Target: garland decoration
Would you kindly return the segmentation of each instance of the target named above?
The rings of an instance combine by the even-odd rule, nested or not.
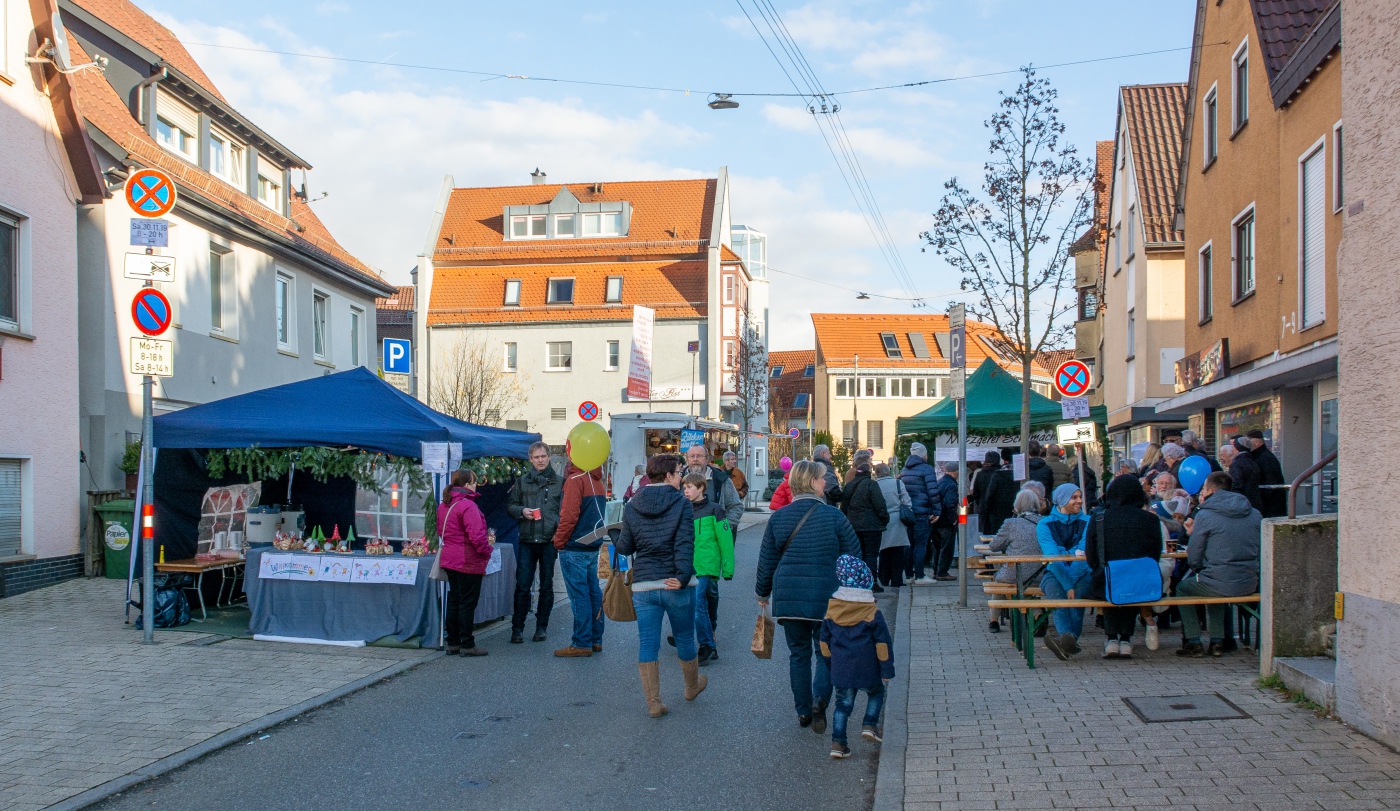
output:
[[[255,446],[246,448],[212,449],[204,454],[210,478],[221,479],[231,474],[239,474],[251,481],[283,478],[293,469],[310,475],[321,483],[333,477],[350,477],[360,489],[381,492],[380,481],[387,472],[389,481],[404,481],[412,490],[425,491],[430,489],[430,480],[416,459],[362,451],[355,449],[341,449],[316,446],[268,449]]]

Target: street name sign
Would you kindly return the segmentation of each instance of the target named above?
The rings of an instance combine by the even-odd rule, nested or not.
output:
[[[132,302],[132,318],[137,329],[147,336],[159,336],[170,327],[173,311],[167,298],[158,289],[147,287],[138,291]]]
[[[146,168],[134,171],[124,184],[124,197],[130,208],[140,216],[151,218],[163,217],[173,209],[177,196],[175,184],[169,175],[157,169]]]
[[[134,375],[161,377],[173,376],[173,341],[144,337],[130,337],[129,342],[129,372]]]
[[[1060,444],[1084,444],[1096,441],[1096,423],[1090,422],[1081,423],[1063,424],[1057,426],[1058,439]]]
[[[130,279],[160,282],[173,282],[175,278],[176,259],[172,257],[138,253],[126,253],[124,264],[124,277]]]
[[[1087,395],[1091,384],[1092,376],[1088,366],[1080,359],[1070,359],[1059,365],[1053,375],[1053,382],[1056,389],[1063,398],[1075,398]]]
[[[134,218],[130,219],[130,244],[134,246],[152,248],[158,247],[163,248],[168,247],[168,222],[164,220],[149,220]]]
[[[1073,419],[1088,418],[1090,415],[1090,405],[1087,397],[1069,397],[1061,399],[1062,417],[1065,419]]]
[[[382,353],[382,365],[385,373],[409,375],[411,371],[411,341],[402,339],[391,339],[385,338],[383,342]]]

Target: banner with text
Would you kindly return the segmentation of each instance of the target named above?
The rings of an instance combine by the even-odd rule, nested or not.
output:
[[[652,372],[652,347],[654,323],[654,309],[634,305],[632,342],[627,383],[627,395],[629,399],[650,399]]]

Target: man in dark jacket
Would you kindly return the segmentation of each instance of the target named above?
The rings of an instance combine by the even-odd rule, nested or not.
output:
[[[1268,447],[1261,430],[1255,429],[1248,432],[1247,440],[1250,447],[1248,452],[1260,469],[1260,485],[1282,485],[1287,484],[1279,459]],[[1287,490],[1271,487],[1261,491],[1261,513],[1264,518],[1285,516],[1287,512]]]
[[[1001,451],[1002,465],[993,472],[988,481],[983,507],[979,517],[979,533],[983,535],[995,535],[1004,521],[1014,515],[1014,499],[1020,488],[1019,484],[1014,478],[1011,462],[1014,451],[1008,447]]]
[[[860,540],[863,560],[873,571],[877,570],[881,539],[890,519],[885,499],[878,484],[872,479],[870,462],[867,458],[856,468],[853,477],[843,490],[841,508]],[[883,592],[883,588],[877,582],[872,590],[877,593]]]
[[[840,477],[836,473],[835,466],[829,446],[822,444],[813,447],[813,459],[826,467],[823,490],[821,494],[828,504],[835,506],[839,505],[843,490]]]
[[[508,497],[507,512],[518,523],[519,537],[511,643],[523,643],[523,630],[530,607],[531,588],[538,572],[539,590],[533,641],[544,641],[554,598],[553,585],[555,564],[558,552],[551,543],[559,521],[562,490],[559,477],[551,466],[548,445],[537,441],[529,448],[529,459],[532,469],[516,479]]]
[[[905,576],[915,582],[925,579],[924,562],[932,531],[932,522],[938,519],[941,507],[935,496],[939,480],[935,470],[928,462],[928,450],[922,443],[913,443],[900,478],[910,498],[915,518],[915,524],[909,528],[910,544],[909,554],[906,558]]]
[[[1029,442],[1027,464],[1028,479],[1040,482],[1044,487],[1048,499],[1048,494],[1052,493],[1055,486],[1055,476],[1045,457],[1045,450],[1038,441],[1033,439]]]
[[[1051,443],[1046,447],[1046,456],[1047,464],[1052,472],[1053,487],[1047,490],[1047,501],[1054,488],[1072,481],[1073,474],[1069,467],[1063,460],[1061,456],[1062,452],[1059,444]]]
[[[949,572],[953,559],[955,548],[959,513],[958,506],[958,473],[956,461],[944,464],[944,476],[938,480],[938,486],[935,496],[938,502],[939,512],[931,531],[936,543],[933,563],[934,573],[933,580],[950,581],[958,579]]]
[[[1245,596],[1253,593],[1259,588],[1260,533],[1262,516],[1242,495],[1230,491],[1231,480],[1227,473],[1209,474],[1201,489],[1202,500],[1196,515],[1186,523],[1189,535],[1187,565],[1192,572],[1177,585],[1177,596]],[[1202,645],[1200,624],[1195,610],[1182,610],[1183,646],[1176,655],[1185,657],[1220,656],[1230,635],[1225,625],[1225,605],[1206,605],[1208,646]]]
[[[1226,468],[1232,482],[1231,490],[1243,496],[1255,510],[1260,510],[1262,505],[1260,488],[1261,477],[1258,465],[1248,453],[1242,451],[1238,444],[1232,441],[1221,447],[1219,454],[1222,465]]]

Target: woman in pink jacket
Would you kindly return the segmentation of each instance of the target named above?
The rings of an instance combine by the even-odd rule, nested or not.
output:
[[[469,470],[459,470],[453,473],[451,481],[437,510],[437,524],[440,541],[440,566],[447,576],[449,586],[445,632],[447,653],[465,656],[484,656],[489,652],[476,646],[474,635],[474,617],[480,595],[482,580],[493,550],[484,515],[474,502],[477,497],[475,473]]]

